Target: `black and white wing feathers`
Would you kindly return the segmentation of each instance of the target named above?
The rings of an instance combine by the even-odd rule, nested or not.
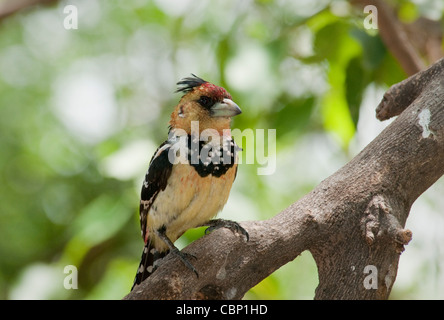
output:
[[[141,192],[140,209],[140,215],[141,233],[145,243],[147,240],[147,223],[148,213],[158,194],[165,189],[172,171],[173,164],[169,160],[168,156],[171,145],[167,141],[160,145],[151,160],[147,173],[146,173]]]

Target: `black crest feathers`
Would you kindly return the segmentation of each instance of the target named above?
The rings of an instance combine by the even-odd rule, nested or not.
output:
[[[177,83],[178,87],[177,91],[175,92],[180,92],[187,93],[193,90],[194,88],[208,82],[193,74],[190,74],[193,76],[184,78]]]

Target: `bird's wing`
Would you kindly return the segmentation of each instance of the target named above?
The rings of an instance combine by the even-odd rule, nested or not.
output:
[[[146,173],[141,192],[140,209],[140,214],[141,234],[146,243],[148,239],[147,230],[147,225],[148,213],[158,194],[166,188],[168,180],[172,171],[173,163],[169,160],[168,156],[171,145],[167,140],[166,142],[159,146],[151,160],[147,173]]]

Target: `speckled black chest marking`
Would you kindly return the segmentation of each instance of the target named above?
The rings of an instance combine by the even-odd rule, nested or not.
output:
[[[237,157],[237,152],[242,149],[237,146],[233,139],[225,139],[222,145],[216,145],[203,141],[198,141],[197,138],[193,139],[189,134],[188,139],[188,160],[191,166],[193,166],[196,171],[201,177],[205,177],[211,174],[216,177],[219,177],[223,175],[235,164]]]

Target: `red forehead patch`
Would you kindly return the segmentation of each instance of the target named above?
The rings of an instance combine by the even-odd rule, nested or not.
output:
[[[220,98],[220,99],[227,98],[231,99],[231,95],[222,87],[213,84],[208,82],[207,82],[203,84],[198,88],[199,91],[203,91],[208,96]]]

